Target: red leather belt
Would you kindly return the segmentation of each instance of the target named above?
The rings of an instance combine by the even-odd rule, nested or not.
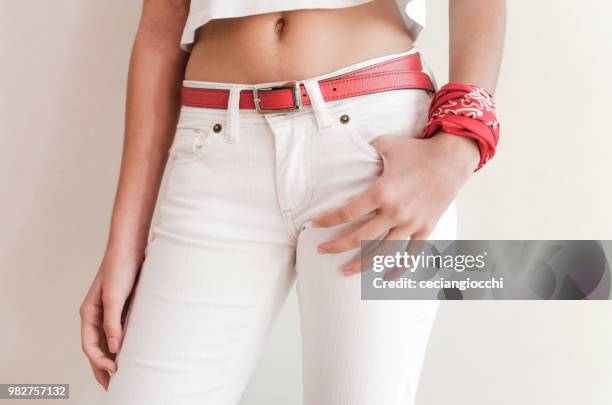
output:
[[[415,53],[372,65],[330,78],[319,81],[321,92],[325,101],[330,101],[389,90],[404,89],[421,89],[429,91],[436,91],[431,79],[424,71],[419,53]],[[262,113],[270,113],[289,112],[299,110],[302,106],[310,104],[310,99],[303,84],[298,81],[292,81],[280,85],[268,86],[254,86],[250,89],[240,91],[239,109],[254,109]],[[187,106],[198,107],[228,109],[229,89],[182,87],[181,96],[183,105]]]

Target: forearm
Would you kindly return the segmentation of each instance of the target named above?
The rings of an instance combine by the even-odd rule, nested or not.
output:
[[[118,252],[135,261],[142,260],[150,223],[167,157],[167,151],[171,143],[178,117],[180,102],[180,86],[187,58],[185,53],[179,47],[179,33],[178,29],[157,31],[146,25],[146,8],[143,13],[143,19],[134,43],[129,70],[126,109],[126,120],[121,168],[111,223],[107,251]]]
[[[472,84],[483,88],[491,94],[495,92],[501,61],[505,34],[506,6],[505,0],[449,0],[450,67],[449,76],[450,82]],[[454,157],[448,161],[453,164],[456,171],[465,176],[470,175],[480,159],[480,152],[476,142],[471,139],[443,133],[441,133],[432,138],[441,145],[446,155]]]
[[[450,64],[449,81],[478,85],[493,94],[496,87],[504,44],[506,17],[506,0],[449,0]]]

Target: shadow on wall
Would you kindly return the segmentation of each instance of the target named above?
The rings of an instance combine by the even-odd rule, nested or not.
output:
[[[10,104],[0,110],[1,145],[6,152],[0,179],[8,191],[3,201],[5,240],[1,248],[0,314],[10,326],[3,332],[0,377],[1,382],[70,383],[72,403],[91,403],[100,393],[80,348],[78,307],[97,268],[103,251],[121,153],[125,85],[130,48],[136,28],[140,6],[139,2],[59,0],[52,2],[38,2],[35,14],[28,2],[10,2],[11,6],[0,6],[0,25],[4,30],[0,86],[10,99]]]

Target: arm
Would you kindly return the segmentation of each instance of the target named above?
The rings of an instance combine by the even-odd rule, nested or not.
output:
[[[167,157],[167,151],[172,140],[180,106],[179,92],[188,55],[180,49],[180,37],[188,11],[189,0],[144,0],[139,27],[133,46],[128,76],[125,132],[121,168],[106,251],[100,268],[81,307],[82,327],[82,346],[90,361],[96,380],[106,388],[109,380],[108,372],[114,372],[117,368],[112,355],[118,352],[122,335],[121,315],[143,260],[149,226]],[[101,325],[105,333],[99,332]]]
[[[140,26],[135,40],[128,75],[125,135],[122,162],[116,198],[111,223],[108,245],[109,252],[130,252],[132,260],[136,266],[142,261],[149,227],[167,156],[167,152],[173,137],[180,105],[180,87],[188,55],[179,48],[180,37],[186,14],[185,1],[145,0]]]
[[[450,82],[460,82],[474,84],[484,88],[492,95],[495,91],[500,67],[505,35],[506,7],[506,0],[451,0],[449,4],[450,78]]]
[[[384,160],[383,173],[365,193],[351,200],[343,206],[322,215],[313,220],[313,225],[323,227],[333,226],[359,219],[375,210],[375,215],[357,229],[342,235],[337,239],[320,244],[318,250],[322,253],[337,253],[359,247],[362,240],[373,240],[386,230],[388,240],[399,240],[406,239],[423,240],[428,238],[440,218],[473,172],[480,158],[479,150],[474,140],[440,132],[427,140],[382,135],[372,142]],[[505,0],[450,0],[450,81],[467,83],[480,86],[492,93],[495,88],[499,71],[505,31]],[[343,267],[342,271],[347,276],[361,271],[360,259],[358,258]]]
[[[485,89],[492,95],[495,91],[502,57],[505,34],[506,16],[506,0],[449,0],[449,17],[450,69],[449,74],[450,82],[466,83],[476,85]],[[435,136],[442,147],[448,148],[448,153],[459,155],[458,169],[465,172],[469,175],[478,162],[480,153],[474,140],[443,133],[439,133]]]

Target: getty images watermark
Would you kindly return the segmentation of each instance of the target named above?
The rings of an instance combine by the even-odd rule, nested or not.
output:
[[[492,299],[497,300],[513,299],[518,300],[607,300],[611,298],[611,286],[610,269],[608,258],[612,256],[612,241],[581,240],[577,241],[534,241],[530,240],[496,241],[453,241],[364,241],[362,245],[362,299],[371,300],[411,299],[462,300]]]

